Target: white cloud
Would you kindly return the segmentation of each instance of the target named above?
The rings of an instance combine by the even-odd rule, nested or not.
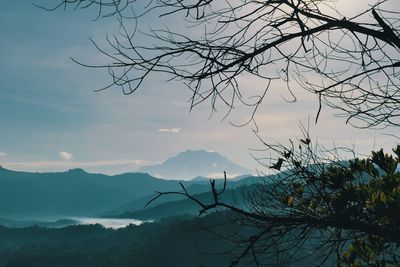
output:
[[[157,132],[164,133],[179,133],[181,132],[181,128],[170,128],[172,129],[164,128],[160,128],[162,129],[158,129]]]
[[[219,172],[217,173],[211,173],[207,175],[208,178],[215,179],[220,179],[224,178],[224,174]],[[227,179],[231,179],[234,178],[240,174],[227,174]]]
[[[3,152],[0,152],[0,157],[4,157],[8,155],[7,154]]]
[[[63,151],[59,152],[59,155],[61,159],[69,161],[73,159],[74,158],[73,154],[72,154],[68,152]]]

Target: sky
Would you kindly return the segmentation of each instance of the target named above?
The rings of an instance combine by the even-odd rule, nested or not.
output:
[[[62,11],[48,12],[33,6],[31,0],[1,0],[0,5],[0,114],[0,165],[14,170],[37,171],[61,171],[73,168],[82,168],[89,171],[111,174],[135,171],[139,166],[161,162],[187,149],[203,149],[216,151],[238,164],[255,170],[261,168],[251,155],[255,153],[252,149],[262,149],[263,145],[253,133],[254,125],[234,128],[229,122],[240,124],[251,114],[245,108],[237,110],[223,121],[225,113],[217,113],[210,117],[210,107],[208,103],[204,103],[190,112],[188,100],[191,95],[186,86],[178,81],[168,82],[165,76],[154,76],[133,94],[126,96],[116,87],[100,92],[94,92],[109,82],[109,77],[105,71],[85,68],[73,62],[70,57],[85,62],[97,62],[99,55],[88,38],[92,38],[102,44],[106,36],[119,28],[112,17],[95,21],[95,14],[87,11]],[[274,87],[256,115],[260,137],[269,142],[288,143],[288,139],[301,138],[300,123],[309,124],[311,136],[321,144],[327,146],[343,146],[354,147],[358,153],[366,153],[379,147],[390,148],[399,140],[389,134],[399,134],[396,129],[374,130],[359,130],[345,124],[344,119],[334,117],[335,111],[324,107],[317,126],[313,124],[317,108],[317,97],[302,91],[297,92],[299,101],[293,104],[286,103],[283,99],[289,93]],[[346,8],[366,4],[360,0],[345,1],[341,0],[339,6],[346,2]],[[261,86],[249,80],[247,84],[249,88]],[[145,21],[144,24],[152,25],[152,21]]]

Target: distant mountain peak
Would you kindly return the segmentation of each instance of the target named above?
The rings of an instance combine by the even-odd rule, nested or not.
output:
[[[80,168],[74,168],[70,169],[67,171],[68,173],[83,174],[88,174],[84,169]]]
[[[161,178],[183,179],[187,180],[199,176],[211,178],[223,176],[223,172],[226,171],[229,177],[251,173],[250,170],[235,163],[234,163],[227,158],[215,151],[209,151],[202,149],[189,149],[169,158],[160,164],[142,166],[137,170],[141,172],[146,172],[154,176]]]

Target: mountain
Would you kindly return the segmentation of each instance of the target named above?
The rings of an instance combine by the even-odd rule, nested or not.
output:
[[[45,217],[70,216],[88,216],[98,214],[115,208],[131,201],[151,194],[155,191],[164,191],[175,190],[179,188],[178,181],[170,180],[164,180],[156,178],[144,173],[129,173],[111,176],[100,174],[94,174],[88,173],[81,169],[75,169],[64,172],[50,173],[35,173],[14,171],[2,168],[0,168],[0,217],[21,219]]]
[[[188,214],[191,215],[198,215],[200,208],[198,204],[193,201],[189,199],[183,199],[177,200],[171,199],[170,201],[161,203],[152,207],[147,208],[138,210],[131,212],[127,212],[112,217],[117,218],[133,218],[143,220],[159,220],[163,218],[167,218],[173,216]],[[243,194],[238,194],[233,190],[228,190],[221,196],[221,200],[225,203],[233,204],[234,203],[240,205],[243,201]],[[204,203],[212,203],[213,200],[211,192],[203,192],[192,196]]]
[[[131,201],[113,209],[106,212],[100,215],[104,217],[120,217],[119,215],[144,209],[153,207],[162,203],[171,202],[186,199],[186,197],[181,195],[175,195],[173,194],[159,198],[155,201],[151,203],[148,202],[158,195],[156,193],[152,193],[143,197],[135,199]],[[192,180],[183,182],[182,183],[190,194],[196,195],[202,193],[210,193],[210,186],[209,179],[205,180],[201,179],[196,181]],[[219,178],[216,182],[217,188],[221,188],[223,185],[223,180]],[[232,187],[239,182],[228,180],[227,185],[228,187]],[[172,191],[179,191],[183,192],[181,186],[179,185]],[[156,191],[162,191],[161,189]]]
[[[130,218],[144,220],[156,220],[172,216],[185,214],[198,215],[199,207],[195,202],[181,195],[172,194],[161,197],[146,206],[147,203],[157,195],[153,194],[148,196],[138,199],[102,214],[103,217],[110,218]],[[256,185],[260,182],[264,184],[270,180],[273,176],[264,176],[263,178],[259,177],[250,176],[248,177],[241,177],[241,179],[237,180],[232,179],[227,181],[225,192],[221,196],[221,200],[227,203],[243,206],[243,193],[250,194],[255,190]],[[206,184],[205,182],[198,183],[184,182],[186,191],[192,196],[206,203],[211,203],[213,200],[210,188],[209,179]],[[225,184],[221,178],[215,181],[217,190],[221,190]]]
[[[175,177],[181,179],[188,180],[198,176],[207,177],[222,177],[224,171],[226,171],[229,177],[252,173],[252,171],[233,162],[216,152],[210,152],[203,150],[188,150],[178,154],[178,155],[170,158],[160,164],[144,166],[142,166],[137,170],[141,172],[146,172],[156,177],[167,178]]]

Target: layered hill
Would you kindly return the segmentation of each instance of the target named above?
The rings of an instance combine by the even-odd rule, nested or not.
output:
[[[157,165],[141,167],[138,173],[127,173],[116,175],[109,175],[89,173],[81,169],[73,169],[68,171],[47,173],[13,171],[0,167],[0,218],[17,219],[56,219],[67,216],[95,216],[117,214],[143,209],[147,201],[154,197],[154,191],[174,191],[182,189],[178,183],[183,182],[194,193],[201,193],[209,190],[208,178],[199,178],[188,181],[188,177],[193,178],[197,176],[213,177],[217,174],[222,175],[225,170],[229,176],[250,173],[249,170],[230,161],[216,152],[208,152],[204,150],[188,150]],[[153,176],[157,174],[162,177],[185,179],[181,180],[161,179]],[[182,199],[172,197],[165,201],[174,201]]]
[[[150,194],[155,191],[162,191],[175,190],[178,186],[178,181],[158,179],[143,173],[129,173],[111,176],[100,174],[92,174],[80,169],[69,170],[65,172],[51,173],[36,173],[12,171],[0,167],[0,217],[13,218],[25,218],[46,217],[92,215],[107,211],[123,204]]]

